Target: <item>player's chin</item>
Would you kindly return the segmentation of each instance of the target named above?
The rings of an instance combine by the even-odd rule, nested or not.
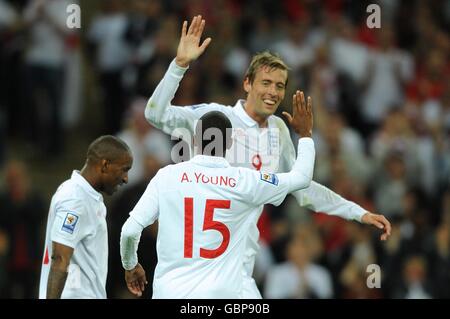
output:
[[[106,193],[109,195],[113,195],[116,191],[117,193],[119,185],[115,185],[117,186],[112,187],[107,190],[106,189]]]
[[[263,103],[264,108],[263,108],[266,115],[271,115],[275,113],[279,105],[278,103],[274,104]]]
[[[266,116],[268,116],[273,115],[276,111],[278,107],[277,105],[265,105],[264,112]]]

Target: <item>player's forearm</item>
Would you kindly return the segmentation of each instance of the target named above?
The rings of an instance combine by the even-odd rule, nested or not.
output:
[[[137,251],[143,227],[138,223],[130,216],[125,223],[122,228],[121,234],[120,245],[120,250],[123,269],[130,270],[136,266],[138,262]]]
[[[185,72],[189,68],[183,68],[177,65],[174,60],[173,60],[163,78],[156,88],[149,100],[146,107],[145,112],[145,116],[148,121],[152,124],[160,128],[163,120],[163,116],[166,109],[170,106],[172,101],[179,86],[179,83],[183,77]]]
[[[359,205],[344,198],[321,184],[312,181],[309,187],[292,193],[296,198],[300,206],[309,208],[317,212],[321,212],[343,218],[347,220],[355,220],[361,223],[361,218],[367,211]]]
[[[298,143],[298,155],[296,161],[293,166],[291,171],[288,175],[290,180],[290,187],[289,192],[292,192],[301,189],[309,187],[312,180],[314,170],[315,154],[315,149],[313,140],[310,138],[301,138]]]
[[[59,260],[57,261],[53,260],[51,266],[48,279],[47,286],[47,299],[60,299],[65,285],[68,274],[68,264],[64,262]]]

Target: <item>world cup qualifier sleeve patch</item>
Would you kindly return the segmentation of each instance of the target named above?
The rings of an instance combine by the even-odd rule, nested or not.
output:
[[[278,178],[276,174],[262,173],[260,173],[260,178],[261,180],[274,185],[277,186],[278,184]]]
[[[76,214],[72,213],[67,213],[61,230],[67,232],[71,234],[73,234],[74,231],[79,218]]]

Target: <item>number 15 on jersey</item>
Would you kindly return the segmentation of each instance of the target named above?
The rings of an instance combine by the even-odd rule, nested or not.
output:
[[[220,232],[223,238],[221,243],[217,249],[210,249],[200,248],[200,257],[212,259],[218,257],[223,254],[229,245],[230,237],[230,231],[224,223],[213,220],[215,208],[222,209],[230,209],[230,200],[223,200],[207,199],[206,201],[203,225],[203,231],[212,230]],[[193,254],[193,219],[194,199],[191,197],[186,197],[184,200],[185,224],[184,231],[184,258],[192,258]]]

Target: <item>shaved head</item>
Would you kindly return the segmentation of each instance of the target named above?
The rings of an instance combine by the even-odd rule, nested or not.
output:
[[[88,149],[87,154],[87,159],[88,163],[96,163],[102,160],[106,160],[112,162],[114,162],[119,159],[123,157],[126,153],[131,154],[131,150],[129,148],[127,144],[120,139],[114,136],[110,135],[105,135],[98,138],[91,143]]]

